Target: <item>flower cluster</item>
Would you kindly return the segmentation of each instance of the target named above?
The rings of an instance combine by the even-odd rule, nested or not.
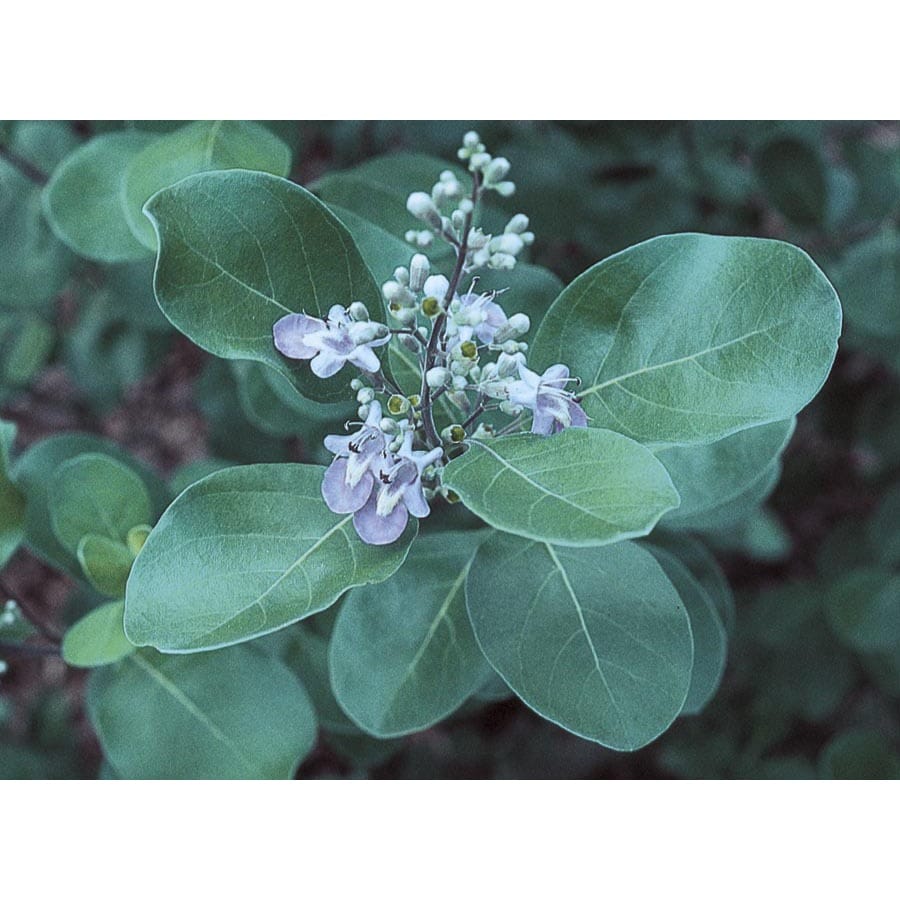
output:
[[[478,269],[510,270],[534,240],[527,215],[514,214],[499,235],[486,234],[475,223],[480,201],[491,190],[506,198],[514,193],[508,159],[490,156],[476,132],[466,133],[457,157],[468,165],[467,185],[453,170],[442,172],[430,192],[413,192],[406,207],[425,227],[406,231],[406,239],[417,248],[407,265],[398,266],[381,289],[391,327],[372,319],[363,301],[332,306],[325,320],[297,312],[283,317],[274,326],[275,347],[286,357],[310,361],[312,371],[322,379],[334,375],[348,363],[362,374],[350,382],[359,404],[359,419],[352,434],[327,436],[324,445],[335,456],[323,479],[322,494],[331,511],[353,516],[354,525],[363,542],[388,545],[403,533],[410,515],[422,519],[429,514],[429,499],[444,492],[440,483],[441,465],[474,433],[487,437],[526,430],[545,436],[587,424],[587,418],[570,386],[573,381],[566,366],[558,364],[539,374],[527,368],[529,317],[523,313],[507,315],[499,301],[505,291],[479,291]],[[404,390],[383,366],[377,350],[393,340],[421,375],[414,391]],[[456,253],[452,272],[437,271],[425,252],[437,240],[447,242]],[[439,430],[437,416],[450,420]]]

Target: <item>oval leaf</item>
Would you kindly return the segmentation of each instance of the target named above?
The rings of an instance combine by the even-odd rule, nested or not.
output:
[[[67,157],[54,172],[43,193],[43,203],[46,217],[56,235],[75,252],[90,259],[110,263],[137,260],[148,256],[150,251],[135,238],[125,217],[122,195],[125,171],[131,160],[154,140],[157,136],[133,131],[123,131],[99,136],[84,144]]]
[[[634,750],[652,741],[670,725],[683,707],[691,679],[693,652],[689,618],[674,587],[650,553],[630,542],[604,548],[576,549],[557,547],[497,533],[480,547],[467,579],[467,604],[476,637],[486,657],[519,696],[540,714],[576,734],[617,750]]]
[[[123,544],[132,527],[148,523],[152,517],[152,503],[143,481],[137,473],[114,458],[98,453],[81,454],[56,469],[50,493],[50,511],[54,532],[62,545],[75,554],[84,535],[95,534]]]
[[[342,708],[362,729],[378,737],[392,737],[423,730],[456,710],[485,680],[491,671],[474,638],[466,609],[464,584],[483,533],[475,532],[446,532],[417,539],[403,568],[385,584],[354,589],[342,604],[330,643],[329,660],[332,687]]]
[[[825,598],[825,605],[829,623],[836,636],[851,648],[864,652],[875,652],[888,650],[900,644],[900,575],[894,574],[889,570],[876,568],[865,568],[847,573],[830,586]]]
[[[678,506],[679,497],[664,467],[647,448],[615,432],[599,429],[570,429],[554,436],[518,435],[487,441],[470,440],[469,450],[449,463],[442,475],[443,485],[454,490],[468,508],[497,529],[566,546],[597,546],[647,534],[666,511]]]
[[[821,388],[834,360],[842,319],[837,295],[821,271],[803,251],[778,241],[693,234],[661,236],[620,252],[589,269],[565,289],[546,316],[532,344],[531,366],[539,371],[554,363],[565,363],[584,381],[580,394],[592,426],[612,428],[647,443],[707,443],[752,426],[789,418],[803,408]]]
[[[267,634],[330,606],[349,588],[387,579],[403,562],[416,531],[414,519],[396,544],[378,547],[365,544],[356,536],[351,515],[341,516],[329,511],[321,497],[322,467],[296,464],[262,464],[221,470],[190,486],[167,510],[149,536],[136,561],[127,585],[125,631],[134,643],[174,653],[213,649]]]
[[[87,694],[88,712],[106,755],[119,777],[130,779],[230,779],[289,778],[312,747],[317,733],[314,709],[300,683],[283,664],[251,647],[236,647],[209,654],[167,657],[145,649],[114,665],[92,672]]]
[[[87,668],[102,666],[116,662],[135,652],[136,648],[126,637],[123,628],[124,600],[102,605],[82,618],[66,632],[61,648],[63,659],[71,666]]]
[[[287,177],[291,163],[291,152],[289,147],[263,127],[251,122],[218,120],[193,122],[156,140],[132,159],[128,167],[122,192],[125,216],[135,239],[152,252],[158,248],[153,228],[143,214],[144,203],[156,192],[194,174],[216,170],[244,169],[264,172]]]
[[[83,537],[77,547],[77,557],[86,578],[97,591],[104,595],[124,600],[127,579],[136,554],[124,543],[98,535],[88,534]],[[129,531],[130,535],[146,525]]]
[[[144,209],[158,231],[160,245],[154,287],[160,307],[175,326],[205,350],[223,358],[259,360],[281,371],[301,392],[320,403],[345,399],[356,370],[348,364],[340,374],[325,380],[315,377],[306,361],[288,360],[275,349],[271,328],[282,316],[296,311],[323,318],[333,304],[366,303],[371,317],[383,322],[383,304],[380,291],[348,232],[327,208],[304,189],[281,178],[257,172],[232,171],[198,174],[154,195]]]

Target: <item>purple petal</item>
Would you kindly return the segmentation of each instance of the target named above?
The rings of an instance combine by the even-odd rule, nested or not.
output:
[[[373,545],[383,545],[392,543],[398,539],[405,529],[409,515],[406,507],[401,501],[388,516],[380,516],[377,511],[377,492],[373,492],[366,504],[354,514],[353,520],[354,526],[359,536],[365,543]]]
[[[560,364],[555,364],[547,369],[541,377],[542,384],[550,387],[564,389],[569,375],[569,369],[566,365]]]
[[[328,508],[333,512],[341,514],[354,513],[366,504],[370,497],[373,497],[374,478],[370,471],[365,472],[359,482],[352,488],[347,482],[347,459],[339,458],[333,461],[326,471],[321,488],[323,497]]]
[[[545,408],[539,406],[534,412],[531,430],[532,433],[537,434],[548,435],[556,433],[558,424],[552,413]]]
[[[286,315],[277,321],[273,327],[274,343],[279,352],[289,358],[296,359],[310,359],[317,353],[317,349],[304,342],[306,337],[325,328],[325,324],[320,320],[300,313]]]
[[[410,514],[418,518],[424,518],[428,516],[430,512],[430,508],[425,496],[420,480],[416,479],[417,480],[403,489],[403,500]]]
[[[345,361],[343,357],[323,351],[312,359],[311,366],[312,371],[320,378],[327,378],[332,376],[343,368]]]
[[[571,427],[582,428],[588,426],[588,420],[586,414],[580,404],[579,404],[573,400],[569,402],[569,411],[571,419]]]
[[[355,439],[357,435],[326,435],[323,441],[324,445],[329,452],[336,455],[346,455],[350,452],[349,446]]]

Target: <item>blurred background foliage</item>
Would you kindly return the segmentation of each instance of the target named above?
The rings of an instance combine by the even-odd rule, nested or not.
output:
[[[527,213],[537,238],[530,261],[549,268],[566,283],[594,262],[653,235],[683,231],[760,236],[791,241],[808,251],[837,287],[846,315],[838,362],[823,392],[802,414],[783,460],[783,478],[722,515],[700,538],[720,561],[736,597],[727,668],[718,696],[699,715],[682,717],[659,741],[634,754],[614,753],[569,735],[523,708],[498,680],[490,682],[453,717],[428,731],[402,740],[378,741],[356,730],[327,695],[316,696],[329,612],[291,631],[276,649],[299,667],[325,725],[316,749],[300,770],[301,777],[506,778],[683,777],[696,778],[900,778],[900,123],[890,122],[265,122],[294,152],[293,180],[328,194],[328,176],[389,153],[414,152],[451,162],[461,133],[474,127],[495,153],[510,158],[518,190],[501,211]],[[0,126],[0,395],[3,419],[17,425],[14,454],[59,431],[80,430],[110,439],[167,478],[173,492],[224,463],[315,459],[315,436],[296,438],[314,413],[256,366],[209,358],[170,328],[151,296],[152,259],[108,265],[77,257],[57,240],[42,216],[40,189],[62,157],[95,134],[126,128],[164,132],[183,124],[174,122],[6,122]],[[0,682],[0,778],[110,777],[83,709],[84,674],[38,652],[11,660]],[[4,571],[0,586],[57,634],[98,601],[89,590],[19,550]],[[364,216],[378,200],[356,190],[329,199]],[[403,205],[408,186],[394,183],[387,165],[383,188]],[[17,543],[0,534],[0,553]]]

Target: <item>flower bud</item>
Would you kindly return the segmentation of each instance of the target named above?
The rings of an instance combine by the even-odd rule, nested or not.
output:
[[[357,402],[361,404],[367,404],[372,402],[375,398],[375,392],[373,388],[369,387],[363,387],[357,391],[356,398]]]
[[[471,155],[469,162],[469,169],[474,172],[482,169],[489,165],[492,158],[490,154],[485,152],[476,152]]]
[[[362,420],[366,420],[370,411],[370,407],[369,404],[363,404],[359,406],[357,413],[358,417]]]
[[[407,268],[403,266],[398,266],[393,273],[394,280],[405,286],[409,284],[409,272]]]
[[[386,434],[395,434],[398,430],[398,423],[393,419],[385,417],[381,419],[379,426],[381,431]]]
[[[426,382],[430,388],[437,389],[446,385],[451,379],[451,374],[447,368],[443,367],[433,367],[426,372]]]
[[[519,337],[528,332],[530,328],[530,319],[526,314],[520,313],[516,313],[508,319],[504,325],[497,329],[494,336],[494,343],[499,344],[503,344],[511,340]]]
[[[411,214],[435,228],[439,229],[441,226],[441,216],[432,198],[426,192],[418,191],[409,195],[407,202],[407,209]]]
[[[489,267],[496,270],[510,270],[514,268],[516,263],[515,256],[503,253],[493,253],[488,260]]]
[[[415,242],[417,247],[424,249],[429,247],[433,242],[434,237],[431,232],[423,230],[417,233],[417,236]]]
[[[468,385],[468,380],[463,376],[458,375],[454,375],[452,379],[452,386],[455,391],[463,391]]]
[[[480,135],[472,129],[464,134],[463,139],[463,146],[467,148],[473,148],[480,143]]]
[[[525,358],[523,354],[517,353],[510,354],[506,353],[501,353],[497,361],[498,373],[505,378],[517,374],[519,363],[525,364]]]
[[[502,181],[493,186],[494,190],[502,197],[506,198],[512,196],[515,192],[515,184],[511,181]]]
[[[502,157],[498,157],[490,161],[484,171],[485,182],[489,184],[500,182],[504,179],[510,170],[511,166],[508,160]]]
[[[369,314],[366,307],[363,303],[357,301],[352,303],[348,309],[349,316],[356,321],[369,321]]]
[[[505,233],[516,234],[520,235],[528,229],[529,223],[529,217],[520,213],[513,216],[509,221],[504,229]]]
[[[430,263],[427,257],[422,254],[415,254],[412,258],[409,269],[410,273],[409,289],[416,292],[421,290],[430,272]]]
[[[413,353],[417,353],[419,349],[419,343],[411,334],[400,334],[398,337],[401,344],[406,350]]]
[[[525,245],[518,234],[509,233],[505,233],[491,239],[489,246],[492,254],[500,253],[515,256],[519,254]]]
[[[457,209],[451,215],[451,224],[455,229],[460,230],[464,227],[466,216],[461,210]]]
[[[361,379],[357,378],[353,378],[350,383],[350,388],[355,391],[358,391],[365,387],[365,383]]]
[[[358,346],[386,337],[389,333],[388,327],[381,323],[364,321],[366,322],[354,322],[348,329],[350,336]]]
[[[404,307],[396,307],[392,304],[389,308],[390,313],[392,317],[405,326],[412,325],[416,320],[416,310]]]
[[[461,199],[458,205],[459,211],[467,215],[472,213],[474,210],[474,202],[469,198],[468,197]]]

